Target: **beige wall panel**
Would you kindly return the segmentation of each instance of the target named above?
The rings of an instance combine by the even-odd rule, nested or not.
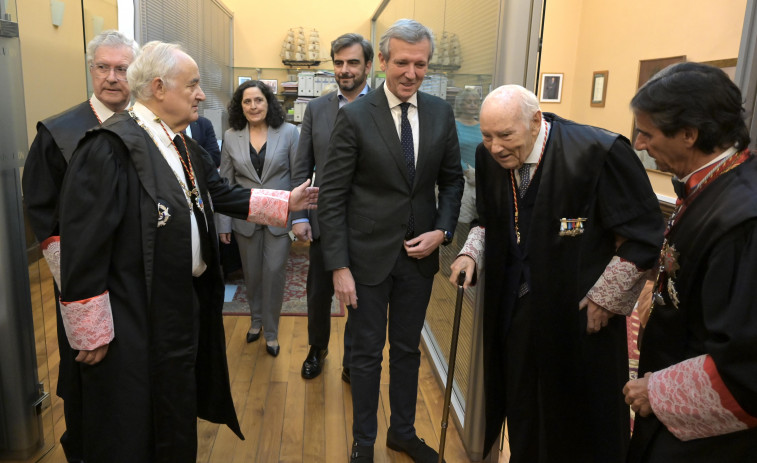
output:
[[[633,2],[598,0],[552,0],[547,2],[543,49],[540,72],[565,72],[561,104],[543,104],[543,109],[580,122],[600,126],[627,136],[632,132],[632,116],[628,105],[636,90],[640,60],[686,55],[689,61],[705,61],[737,57],[746,0],[730,0],[722,2],[713,2],[709,0],[637,0]],[[593,71],[609,70],[606,104],[603,108],[590,107],[590,97]]]
[[[64,110],[86,99],[86,74],[82,22],[82,9],[80,0],[63,0],[65,7],[62,24],[59,28],[52,25],[50,0],[17,0],[26,111],[28,138],[30,144],[36,134],[36,122]]]
[[[234,67],[260,67],[264,68],[283,67],[279,53],[288,29],[302,26],[308,36],[310,29],[318,29],[321,41],[321,57],[329,61],[330,42],[343,33],[356,32],[370,39],[370,18],[380,3],[378,0],[353,0],[349,2],[317,2],[310,0],[290,0],[286,2],[252,2],[248,0],[223,0],[224,5],[234,13]],[[330,63],[326,63],[326,68],[330,67]],[[343,6],[345,11],[338,11]]]

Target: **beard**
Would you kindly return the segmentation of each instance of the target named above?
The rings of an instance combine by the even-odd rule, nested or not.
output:
[[[342,79],[346,78],[350,78],[346,76],[337,76],[337,84],[341,91],[351,91],[361,86],[365,81],[367,76],[364,74],[361,76],[352,76],[351,80],[344,82],[343,83]]]

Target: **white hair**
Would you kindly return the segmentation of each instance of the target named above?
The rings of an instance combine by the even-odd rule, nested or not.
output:
[[[92,66],[97,49],[102,46],[113,48],[118,48],[122,47],[130,49],[132,52],[132,61],[138,56],[139,50],[139,45],[133,40],[117,30],[106,30],[96,36],[87,44],[86,51],[87,66]]]
[[[181,53],[186,54],[179,44],[156,41],[152,41],[143,46],[141,53],[129,67],[127,73],[127,79],[132,93],[137,100],[144,101],[152,98],[151,82],[157,77],[161,79],[168,88],[173,84],[172,79],[177,71],[179,58]]]
[[[514,99],[519,103],[521,111],[521,116],[524,123],[528,123],[540,109],[538,99],[534,93],[527,89],[519,85],[510,84],[501,86],[489,93],[484,100],[484,105],[491,100],[491,103],[508,101]]]
[[[389,43],[391,38],[395,38],[411,44],[415,44],[427,39],[430,43],[430,50],[428,60],[432,58],[434,51],[434,40],[432,31],[427,27],[417,21],[410,19],[399,19],[386,30],[380,39],[379,44],[379,49],[385,59],[388,60],[390,55]]]

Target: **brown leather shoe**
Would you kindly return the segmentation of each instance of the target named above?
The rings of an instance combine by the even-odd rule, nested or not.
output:
[[[302,366],[301,372],[301,376],[306,379],[312,379],[318,376],[322,371],[322,369],[325,358],[328,354],[328,350],[315,346],[311,346],[308,354]]]
[[[386,447],[399,452],[403,452],[407,454],[417,463],[438,463],[439,456],[438,452],[426,444],[424,440],[417,437],[417,435],[409,439],[401,439],[397,436],[395,436],[391,426],[387,431]]]

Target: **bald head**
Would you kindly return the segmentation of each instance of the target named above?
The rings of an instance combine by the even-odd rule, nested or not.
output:
[[[488,95],[482,104],[480,123],[484,145],[498,164],[507,169],[512,169],[520,167],[531,152],[540,129],[541,121],[541,113],[536,96],[528,90],[518,85],[506,85],[497,88]]]

